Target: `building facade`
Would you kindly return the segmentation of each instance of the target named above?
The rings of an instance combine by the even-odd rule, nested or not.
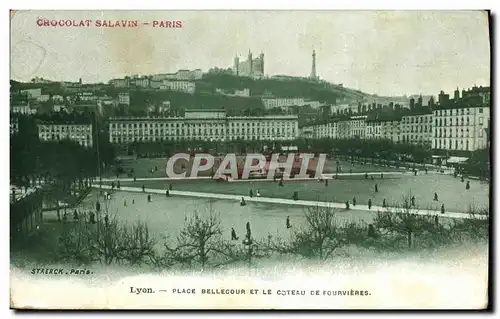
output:
[[[123,105],[131,106],[130,105],[130,94],[127,92],[122,92],[118,94],[118,104]]]
[[[19,131],[19,120],[17,116],[10,116],[10,135],[17,134]]]
[[[428,111],[424,112],[413,112],[413,114],[409,114],[402,117],[401,122],[401,132],[400,134],[401,142],[416,145],[420,145],[428,147],[432,147],[432,141],[433,135],[432,122],[433,116],[432,111]]]
[[[109,138],[111,143],[125,144],[129,143],[147,141],[197,140],[214,141],[245,140],[292,140],[298,137],[298,117],[285,115],[277,116],[247,117],[227,117],[225,110],[186,110],[184,117],[129,118],[110,118],[109,123]]]
[[[380,121],[381,123],[381,138],[383,139],[390,140],[394,143],[400,143],[401,125],[401,124],[400,120],[390,119],[384,119]]]
[[[468,107],[464,106],[462,107],[441,108],[433,111],[434,126],[432,142],[432,147],[435,149],[473,151],[488,147],[488,125],[490,117],[490,106],[480,106]]]
[[[16,114],[25,114],[30,115],[38,113],[36,108],[31,108],[29,104],[28,102],[28,104],[24,104],[14,105],[11,107],[11,113]]]
[[[192,81],[201,79],[203,75],[203,73],[201,69],[197,69],[191,70],[182,69],[174,73],[160,74],[156,74],[151,76],[151,80],[154,81],[175,80],[184,81]]]
[[[237,76],[241,76],[260,77],[264,76],[264,53],[260,53],[258,57],[254,59],[251,51],[249,49],[248,55],[246,61],[240,61],[240,59],[237,55],[234,59],[233,64],[233,73]]]
[[[381,139],[382,137],[382,122],[377,119],[373,119],[375,120],[370,120],[366,121],[365,128],[365,138],[368,139]]]
[[[93,137],[92,124],[88,123],[80,124],[58,123],[42,122],[37,124],[39,139],[45,141],[55,141],[67,139],[78,142],[81,145],[89,148],[93,146]]]
[[[262,98],[262,102],[265,108],[266,109],[270,109],[280,107],[298,106],[302,106],[306,104],[306,101],[302,98],[293,97],[291,98]]]
[[[366,121],[367,117],[366,115],[362,115],[360,116],[352,116],[350,119],[350,127],[351,133],[350,131],[350,136],[355,138],[359,138],[363,139],[365,137],[366,131],[365,133],[366,127]]]
[[[196,86],[194,82],[186,81],[176,81],[164,80],[161,86],[160,85],[160,89],[165,90],[177,91],[182,92],[193,94],[195,91]]]

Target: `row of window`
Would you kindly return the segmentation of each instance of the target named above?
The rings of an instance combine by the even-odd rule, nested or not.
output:
[[[435,115],[441,116],[454,115],[461,115],[470,114],[471,110],[470,108],[462,109],[464,108],[460,109],[455,109],[441,110],[437,110],[435,111]],[[478,108],[478,112],[480,113],[483,113],[483,108]]]
[[[448,143],[446,143],[446,140],[434,140],[434,148],[439,149],[446,149],[465,150],[469,150],[469,140],[466,140],[465,144],[463,140],[455,140],[455,143],[452,142],[452,140],[448,140]]]
[[[66,132],[64,131],[73,132],[89,132],[91,131],[91,127],[83,126],[39,126],[38,129],[39,132]]]
[[[443,119],[436,119],[435,121],[435,125],[438,126],[448,126],[448,122],[449,124],[449,126],[464,126],[464,120],[463,116],[460,120],[460,122],[458,118],[456,118],[454,123],[452,119],[449,119],[449,123],[445,117],[444,121]],[[470,124],[469,116],[468,118],[467,116],[465,123],[466,126],[469,126]],[[483,125],[483,119],[481,116],[479,119],[479,125]]]
[[[432,120],[432,116],[427,116],[423,117],[404,117],[402,118],[402,122],[406,124],[411,123],[409,124],[418,123],[424,123],[431,122]]]
[[[205,136],[198,138],[186,138],[170,136],[156,137],[151,136],[139,137],[132,137],[113,137],[110,139],[111,143],[126,143],[146,141],[163,141],[186,140],[202,140],[206,141],[213,140],[218,140],[222,141],[226,140],[225,137],[217,136],[209,137]],[[291,140],[296,137],[293,137],[280,135],[278,136],[253,136],[249,137],[241,136],[228,136],[227,140]]]
[[[164,127],[200,127],[214,127],[218,126],[221,127],[227,125],[224,123],[110,123],[110,128],[127,128],[134,127],[132,128]],[[229,126],[239,127],[240,126],[246,127],[253,126],[296,126],[296,122],[240,122],[233,123],[228,123]]]
[[[190,130],[182,129],[158,129],[148,129],[134,130],[130,129],[126,130],[117,130],[109,132],[114,135],[158,135],[174,134],[178,135],[209,134],[225,134],[226,130],[222,128],[208,129],[204,128],[203,130],[199,128],[198,130],[194,129],[188,129]],[[293,128],[279,128],[239,128],[227,130],[227,133],[234,134],[259,134],[284,133],[295,134],[296,130]]]
[[[458,129],[455,130],[455,136],[453,136],[453,131],[454,130],[450,129],[447,136],[447,130],[445,129],[442,131],[440,128],[438,132],[436,129],[434,136],[436,137],[458,137],[458,133],[459,133]],[[469,129],[467,128],[465,132],[465,137],[469,137]],[[479,130],[479,137],[483,137],[483,130]],[[461,133],[460,137],[464,137],[464,131],[462,128],[460,132]]]

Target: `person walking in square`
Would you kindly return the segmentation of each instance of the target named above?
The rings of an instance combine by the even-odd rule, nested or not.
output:
[[[240,238],[238,237],[237,236],[237,235],[234,229],[235,228],[231,228],[231,240],[237,240]]]

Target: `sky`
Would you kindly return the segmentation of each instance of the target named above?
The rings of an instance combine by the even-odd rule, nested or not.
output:
[[[80,77],[84,83],[104,82],[128,75],[145,75],[174,72],[180,69],[193,69],[200,68],[204,71],[216,67],[231,68],[235,54],[246,58],[249,48],[256,57],[262,51],[265,55],[265,74],[272,75],[310,76],[313,48],[316,52],[316,71],[318,76],[327,81],[381,96],[396,96],[416,94],[437,95],[441,89],[451,94],[456,87],[467,88],[477,85],[490,86],[490,51],[488,18],[486,13],[479,11],[230,11],[17,11],[11,17],[11,80],[29,81],[36,76],[59,81],[77,81]],[[92,27],[41,27],[36,24],[39,18],[51,20],[92,20]],[[138,28],[105,28],[95,26],[95,20],[138,20]],[[168,21],[182,20],[182,28],[153,28],[152,21]]]

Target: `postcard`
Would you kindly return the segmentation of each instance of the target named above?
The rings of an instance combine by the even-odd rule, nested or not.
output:
[[[348,309],[352,310],[411,309],[488,309],[489,303],[491,159],[490,15],[489,11],[229,11],[65,11],[11,10],[10,23],[10,307],[16,309],[251,309]]]

